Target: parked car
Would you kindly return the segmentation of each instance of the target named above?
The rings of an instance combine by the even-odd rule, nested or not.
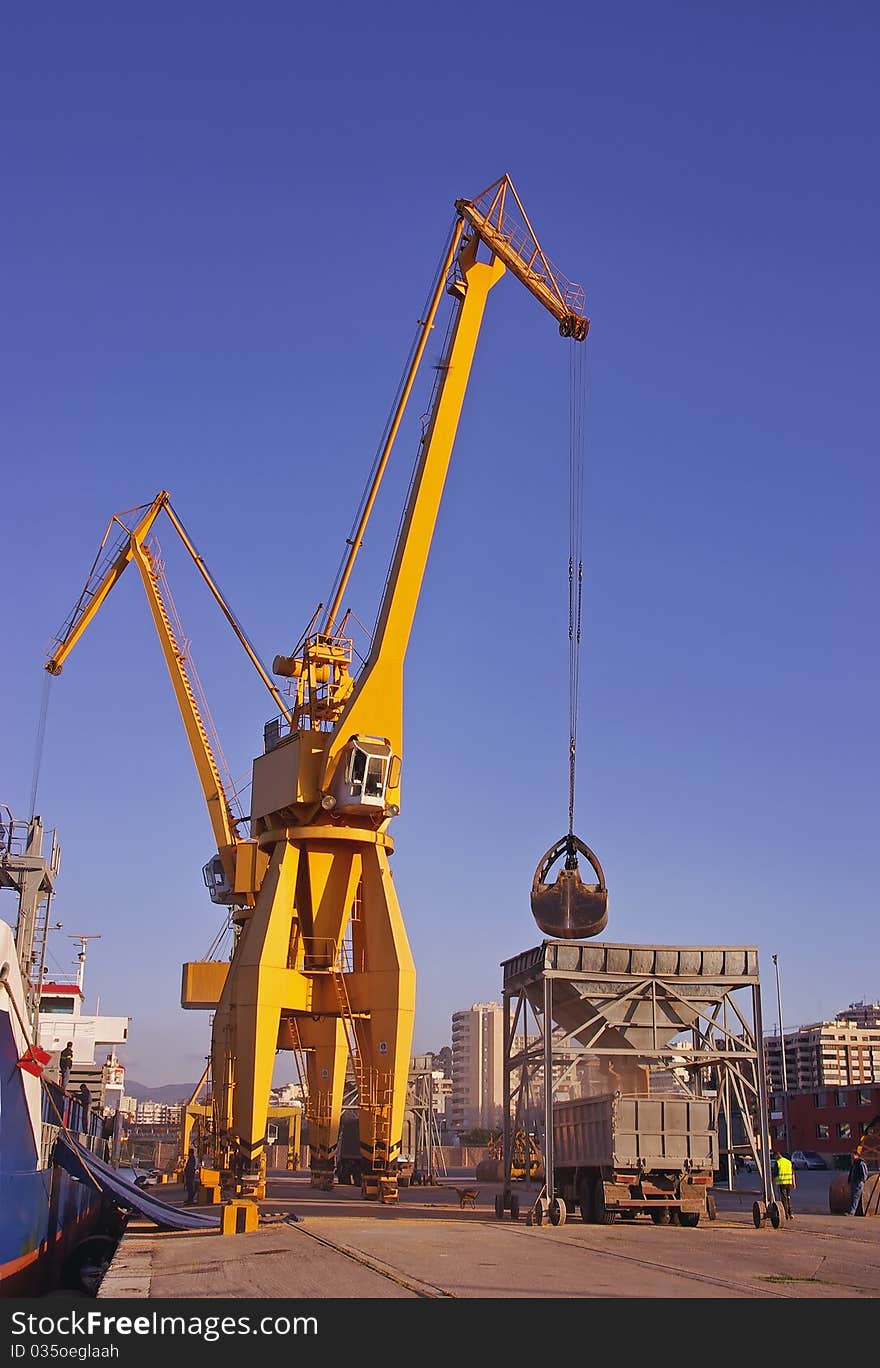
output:
[[[142,1170],[133,1165],[121,1166],[117,1171],[120,1176],[140,1188],[152,1187],[158,1184],[161,1178],[161,1170],[155,1169]]]
[[[792,1164],[795,1169],[826,1169],[828,1166],[823,1156],[814,1151],[794,1150],[791,1156]]]

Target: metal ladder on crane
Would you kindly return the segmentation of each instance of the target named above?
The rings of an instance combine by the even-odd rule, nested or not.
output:
[[[180,619],[175,606],[156,539],[138,548],[146,563],[153,588],[157,608],[162,618],[169,641],[177,658],[179,678],[190,703],[193,717],[198,728],[208,759],[216,773],[219,795],[234,795],[235,787],[203,689],[200,684],[193,659],[185,648],[186,644]],[[236,824],[236,813],[230,812],[231,823]]]

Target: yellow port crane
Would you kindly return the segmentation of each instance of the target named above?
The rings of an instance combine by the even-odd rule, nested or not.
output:
[[[278,699],[279,715],[264,730],[264,753],[254,760],[249,833],[266,863],[263,871],[254,866],[249,900],[234,911],[238,931],[230,962],[184,966],[183,1006],[215,1007],[210,1053],[215,1137],[239,1192],[260,1194],[262,1183],[269,1095],[277,1049],[303,1051],[306,1067],[311,1178],[314,1186],[331,1188],[348,1058],[357,1084],[363,1196],[395,1201],[415,1007],[415,968],[389,866],[394,844],[388,829],[401,804],[403,665],[487,297],[508,268],[557,320],[560,335],[581,343],[589,333],[583,288],[565,279],[545,256],[508,175],[475,198],[455,201],[456,217],[410,362],[329,607],[320,606],[293,652],[275,657],[272,673],[292,681],[289,707]],[[453,312],[369,654],[357,678],[352,673],[353,647],[341,603],[443,295],[451,297]]]
[[[245,923],[215,1014],[213,1075],[215,1087],[224,1086],[241,1168],[257,1176],[276,1043],[296,1042],[292,1029],[311,1016],[307,1062],[312,1180],[318,1186],[331,1186],[347,1055],[352,1052],[358,1089],[363,1192],[366,1197],[394,1201],[415,1007],[415,969],[388,862],[394,845],[388,829],[401,804],[402,706],[404,660],[486,301],[508,266],[556,319],[562,336],[583,342],[588,332],[583,290],[565,279],[546,258],[509,177],[503,176],[474,200],[456,200],[457,215],[395,410],[328,610],[314,621],[291,655],[275,657],[273,672],[295,681],[294,724],[267,732],[267,750],[254,761],[251,808],[252,831],[271,858],[254,910]],[[339,617],[346,588],[443,294],[451,295],[453,313],[369,655],[356,680],[351,675],[352,644]]]

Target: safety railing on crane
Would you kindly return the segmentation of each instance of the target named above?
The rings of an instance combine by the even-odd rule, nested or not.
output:
[[[122,514],[116,514],[110,521],[79,597],[56,635],[47,643],[46,654],[52,656],[55,648],[63,645],[68,638],[72,629],[89,605],[108,574],[118,560],[123,549],[130,540],[131,533],[120,520]],[[116,534],[112,535],[115,526]]]
[[[185,675],[195,697],[196,707],[195,714],[202,724],[210,751],[221,775],[222,785],[230,811],[230,817],[237,827],[246,823],[234,780],[196,663],[191,651],[191,642],[185,631],[172,594],[158,538],[154,536],[144,543],[158,592],[159,599],[168,617],[170,630],[185,667]]]
[[[586,299],[583,287],[567,278],[544,253],[510,178],[505,174],[473,200],[456,200],[456,209],[475,230],[483,241],[541,301],[559,321],[562,334],[582,341],[587,335],[589,322],[584,313]],[[516,213],[508,212],[508,197],[514,201]]]

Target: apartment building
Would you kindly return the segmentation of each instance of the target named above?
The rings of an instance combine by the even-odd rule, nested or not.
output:
[[[458,1134],[477,1129],[500,1129],[502,1122],[503,1094],[503,1016],[501,1004],[491,1002],[474,1004],[468,1009],[454,1013],[452,1017],[452,1049],[453,1057],[450,1123],[451,1131]]]
[[[832,1021],[803,1026],[784,1035],[785,1077],[783,1081],[782,1042],[778,1034],[765,1037],[765,1054],[771,1092],[782,1092],[785,1083],[790,1093],[880,1083],[880,1020],[863,1026],[843,1012]],[[865,1004],[854,1004],[849,1010],[863,1009],[860,1019],[871,1023],[872,1015]]]
[[[137,1125],[175,1126],[179,1124],[181,1109],[179,1105],[168,1104],[152,1100],[137,1101],[135,1117]]]
[[[859,1002],[850,1004],[848,1008],[836,1014],[836,1021],[849,1021],[864,1029],[880,1029],[880,1003],[871,1003]]]

